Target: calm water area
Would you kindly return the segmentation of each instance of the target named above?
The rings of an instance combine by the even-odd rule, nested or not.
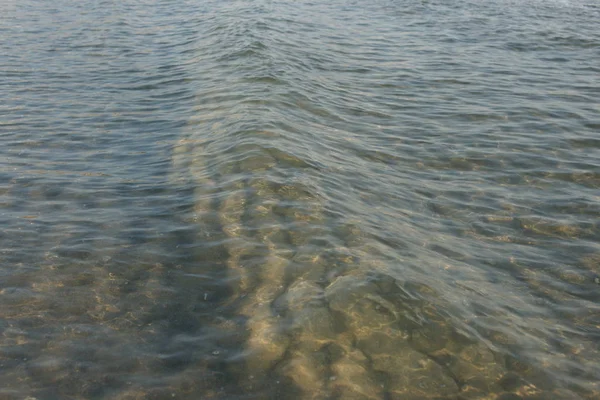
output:
[[[0,0],[0,400],[108,399],[113,400],[207,399],[390,400],[600,400],[600,3],[596,0],[51,0]]]

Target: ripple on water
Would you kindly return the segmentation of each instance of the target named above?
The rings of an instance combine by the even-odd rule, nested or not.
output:
[[[0,341],[0,397],[49,399],[276,398],[313,399],[597,399],[600,395],[598,336],[599,240],[597,106],[598,7],[586,1],[406,2],[375,1],[367,4],[243,1],[120,2],[108,5],[59,1],[45,4],[7,1],[0,5],[1,71],[8,79],[0,83],[5,105],[0,108]]]

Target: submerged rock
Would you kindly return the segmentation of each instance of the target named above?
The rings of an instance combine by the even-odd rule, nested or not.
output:
[[[240,163],[239,168],[241,172],[254,172],[263,171],[271,168],[276,165],[277,162],[275,158],[267,154],[261,153],[256,153],[250,155],[243,159]]]
[[[326,290],[326,295],[330,309],[343,315],[346,326],[354,332],[358,336],[364,337],[369,335],[371,331],[388,327],[398,321],[399,316],[394,305],[377,294],[378,290],[378,286],[363,276],[355,275],[348,275],[337,278]]]
[[[296,386],[300,389],[301,395],[296,398],[302,399],[325,399],[329,398],[326,389],[326,384],[328,380],[328,376],[322,353],[309,353],[302,351],[293,351],[277,370],[281,375],[287,377]]]
[[[230,225],[237,225],[241,224],[241,218],[245,211],[247,199],[244,192],[241,188],[232,193],[221,202],[220,211],[220,218],[224,229]]]
[[[444,396],[448,397],[457,395],[459,390],[457,383],[454,380],[441,366],[423,354],[408,348],[406,348],[401,351],[393,354],[382,354],[372,357],[373,370],[384,372],[389,378],[388,387],[391,399],[424,399],[440,397]]]
[[[322,283],[329,267],[325,252],[320,248],[316,246],[307,245],[299,248],[297,250],[292,258],[292,263],[290,267],[290,277],[296,280],[301,280]]]
[[[400,330],[388,328],[384,330],[372,332],[366,336],[357,338],[357,347],[363,351],[366,354],[372,357],[382,354],[394,354],[411,348],[408,339],[408,334]]]
[[[412,330],[411,335],[411,343],[413,347],[419,351],[428,354],[444,349],[452,334],[452,332],[447,322],[441,321],[428,321],[421,326]]]
[[[361,227],[361,221],[356,220],[352,220],[336,228],[336,233],[338,237],[342,238],[348,247],[356,247],[360,246],[364,244],[367,236]]]
[[[481,394],[503,392],[499,381],[506,371],[501,364],[497,362],[494,353],[483,344],[478,343],[465,346],[456,355],[449,364],[448,368],[456,378],[462,385],[462,392],[466,398],[480,398]]]
[[[324,293],[323,289],[311,282],[301,280],[290,285],[285,294],[280,297],[277,301],[278,307],[284,307],[290,310],[301,310],[307,307],[318,307],[323,305]]]
[[[369,282],[366,276],[357,274],[355,275],[350,275],[340,276],[329,285],[326,289],[326,297],[332,310],[343,312],[347,312],[351,310],[354,305],[368,294],[376,293],[378,288],[374,283]]]
[[[246,358],[247,371],[251,374],[260,376],[267,374],[268,370],[280,360],[285,353],[289,344],[289,338],[282,333],[277,319],[272,317],[256,317],[247,322],[250,334],[246,344],[247,353]]]
[[[383,386],[377,381],[369,367],[369,362],[363,353],[356,349],[345,354],[331,366],[332,376],[330,376],[330,387],[334,396],[340,399],[365,400],[372,399],[374,400],[383,398]]]
[[[297,343],[304,348],[315,351],[320,349],[334,339],[334,331],[332,323],[332,318],[325,302],[323,289],[311,282],[305,281],[298,281],[288,288],[285,294],[280,297],[274,306],[285,314],[286,319],[287,328]]]

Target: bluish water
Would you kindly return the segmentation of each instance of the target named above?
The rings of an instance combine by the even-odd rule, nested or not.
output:
[[[595,0],[457,1],[241,1],[72,1],[3,0],[0,5],[0,397],[4,399],[526,399],[598,399],[600,395],[600,6]]]

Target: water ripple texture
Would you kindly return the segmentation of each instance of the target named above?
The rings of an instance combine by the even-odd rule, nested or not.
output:
[[[141,0],[77,2],[72,0],[47,2],[5,0],[0,6],[0,224],[0,399],[305,399],[590,400],[600,398],[600,79],[600,7],[592,0],[405,1]]]

